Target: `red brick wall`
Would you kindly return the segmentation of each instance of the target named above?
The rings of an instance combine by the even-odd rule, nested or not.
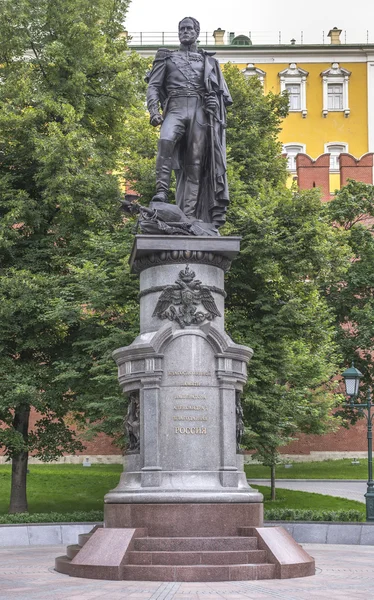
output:
[[[321,436],[300,434],[298,440],[280,449],[281,453],[290,454],[302,454],[307,455],[311,452],[341,452],[348,451],[352,452],[356,451],[360,452],[367,451],[366,422],[364,418],[348,429],[340,428],[337,432]]]
[[[357,159],[349,153],[342,153],[339,158],[340,168],[340,183],[342,187],[346,184],[348,179],[354,179],[354,180],[369,184],[373,184],[373,153],[368,153],[364,155],[359,159]]]
[[[77,452],[76,455],[121,455],[121,450],[117,446],[113,445],[110,438],[104,434],[98,434],[95,438],[90,441],[81,440],[85,448],[82,452]],[[35,423],[39,418],[38,414],[33,410],[30,415],[30,426],[29,428],[31,431]],[[4,455],[4,450],[0,447],[0,455]]]
[[[331,199],[330,192],[329,172],[330,160],[330,155],[327,153],[320,156],[315,160],[306,154],[300,152],[296,157],[296,165],[297,169],[298,185],[300,189],[305,189],[320,188],[322,193],[322,200],[327,201]]]

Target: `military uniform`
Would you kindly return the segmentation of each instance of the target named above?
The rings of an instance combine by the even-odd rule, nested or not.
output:
[[[147,103],[151,118],[159,113],[159,104],[163,110],[163,122],[161,127],[158,154],[156,166],[156,199],[166,199],[169,189],[171,170],[175,170],[177,177],[177,190],[176,199],[178,205],[188,217],[201,219],[207,222],[214,222],[214,215],[210,209],[214,208],[214,201],[209,200],[209,185],[219,191],[222,185],[213,185],[212,180],[217,174],[211,172],[211,166],[207,164],[212,151],[211,144],[212,139],[209,118],[204,108],[204,99],[206,94],[213,91],[217,94],[217,110],[219,95],[224,104],[230,104],[231,100],[216,60],[193,45],[187,49],[182,46],[177,52],[162,48],[157,52],[148,81]],[[223,173],[221,156],[218,156],[217,172],[221,178]],[[223,205],[228,203],[227,183],[224,185],[226,198],[221,204],[220,214],[222,218]],[[222,145],[217,138],[218,150],[222,151]],[[217,226],[222,224],[218,217]],[[218,121],[222,121],[219,114]]]

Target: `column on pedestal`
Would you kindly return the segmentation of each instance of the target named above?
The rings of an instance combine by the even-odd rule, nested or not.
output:
[[[236,390],[233,381],[229,379],[221,379],[220,384],[220,412],[221,434],[221,440],[220,444],[221,452],[220,480],[223,487],[236,487],[238,483],[237,467],[236,462],[236,430],[235,426],[236,420],[236,411],[235,406]]]
[[[161,482],[160,472],[162,469],[160,465],[159,430],[159,396],[160,392],[159,377],[146,379],[141,392],[141,428],[142,432],[141,441],[141,450],[143,458],[143,466],[141,474],[141,487],[159,487]]]

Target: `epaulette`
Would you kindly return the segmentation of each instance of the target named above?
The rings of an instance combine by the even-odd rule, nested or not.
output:
[[[170,49],[166,48],[159,48],[157,51],[155,58],[155,60],[163,60],[169,57],[172,53],[172,52]]]

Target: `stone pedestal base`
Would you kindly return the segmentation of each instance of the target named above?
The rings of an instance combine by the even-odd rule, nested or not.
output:
[[[255,513],[257,508],[253,505],[235,505],[232,512],[230,505],[196,505],[192,511],[190,505],[172,506],[172,513],[167,513],[171,505],[141,505],[141,512],[118,510],[123,507],[112,505],[107,513],[107,520],[114,523],[116,519],[134,521],[138,519],[150,524],[150,528],[118,527],[95,528],[92,533],[80,536],[79,544],[67,547],[67,555],[56,558],[55,569],[59,572],[78,577],[97,579],[118,580],[199,582],[206,581],[235,581],[301,577],[313,575],[315,571],[314,561],[292,538],[282,527],[237,527],[234,534],[232,530],[240,517],[245,518],[249,516],[247,509]],[[258,506],[258,514],[252,514],[253,519],[259,518],[261,511]],[[167,530],[170,535],[159,535]],[[220,517],[222,527],[218,527]],[[228,511],[226,516],[222,509]]]
[[[227,503],[213,504],[189,504],[105,504],[104,514],[105,528],[146,528],[149,537],[215,537],[236,536],[240,527],[261,527],[263,523],[263,505],[259,503],[231,504]]]

